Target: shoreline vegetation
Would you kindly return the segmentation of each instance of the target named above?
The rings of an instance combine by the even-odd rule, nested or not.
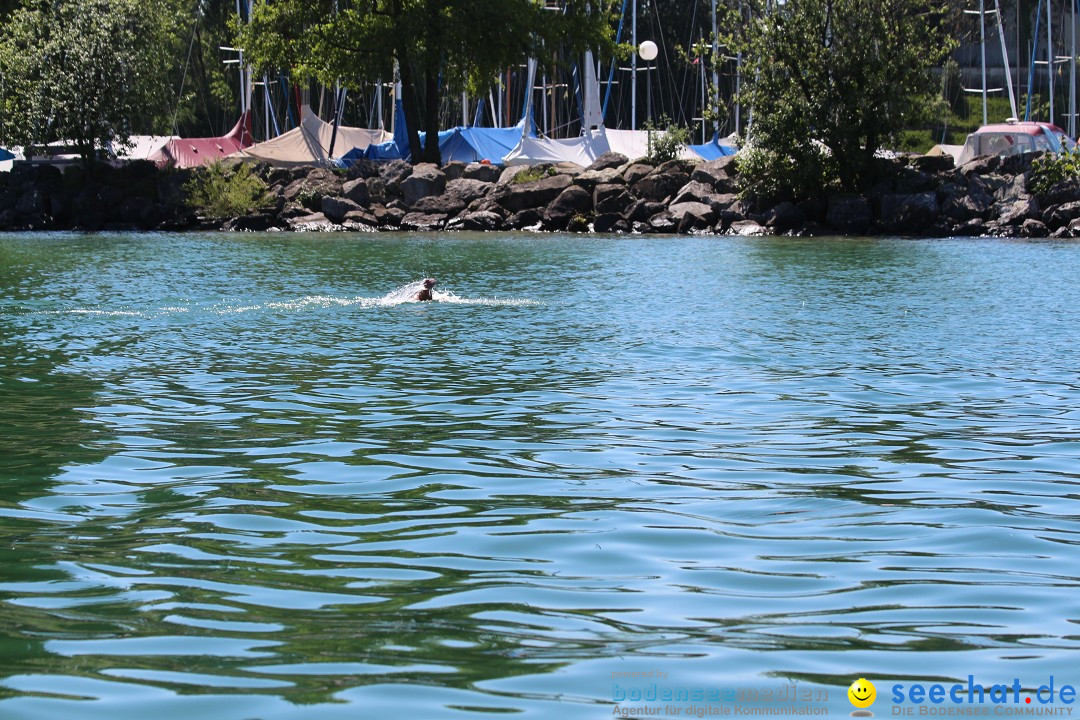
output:
[[[645,234],[788,235],[792,236],[851,235],[1054,237],[1080,237],[1080,182],[1072,175],[1051,184],[1039,176],[1040,154],[980,157],[957,168],[949,156],[878,160],[880,181],[865,193],[839,193],[800,202],[757,204],[742,197],[735,155],[704,163],[678,160],[655,164],[609,152],[585,169],[569,164],[502,167],[480,163],[418,164],[360,161],[346,171],[307,167],[275,168],[266,165],[218,164],[194,170],[160,170],[149,162],[87,168],[20,165],[0,176],[0,231],[346,231],[534,231]]]

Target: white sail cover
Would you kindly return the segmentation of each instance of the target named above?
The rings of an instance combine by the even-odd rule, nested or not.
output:
[[[602,127],[577,138],[565,139],[551,139],[532,137],[522,137],[518,144],[504,159],[505,165],[518,165],[567,162],[586,167],[607,151],[617,152],[634,161],[648,155],[648,131],[610,130]],[[701,159],[689,147],[685,146],[680,149],[679,157],[683,159]]]
[[[333,125],[320,119],[306,104],[301,110],[301,122],[299,126],[273,139],[250,146],[233,154],[229,158],[264,162],[274,166],[283,167],[307,165],[326,165],[330,163],[329,150],[334,131]],[[354,149],[365,149],[370,145],[393,141],[393,135],[388,131],[339,126],[333,150],[335,156],[339,157]]]

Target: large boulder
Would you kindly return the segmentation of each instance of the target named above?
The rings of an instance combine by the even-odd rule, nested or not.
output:
[[[627,191],[623,185],[615,184],[598,185],[593,192],[593,202],[595,210],[598,214],[622,214],[634,201],[633,196]]]
[[[580,186],[572,185],[561,192],[558,197],[547,206],[544,213],[544,221],[547,226],[554,229],[565,229],[576,215],[581,215],[592,209],[592,198],[590,193]]]
[[[1051,207],[1044,211],[1041,219],[1047,226],[1056,229],[1065,226],[1069,226],[1072,221],[1080,217],[1080,201],[1074,201]]]
[[[795,230],[803,226],[806,221],[806,215],[799,207],[792,203],[784,201],[778,204],[766,214],[766,224],[774,233],[781,234]]]
[[[848,234],[863,234],[870,228],[873,218],[870,205],[866,198],[858,195],[837,195],[829,197],[826,219],[828,225],[835,230]]]
[[[361,211],[362,207],[357,203],[345,197],[323,197],[321,203],[321,210],[324,216],[331,221],[338,224],[342,223],[348,213],[355,211]]]
[[[690,176],[692,180],[712,186],[714,190],[720,193],[733,193],[737,191],[735,179],[736,173],[735,156],[726,156],[697,165]]]
[[[698,202],[673,203],[666,212],[675,223],[677,232],[684,233],[696,230],[705,230],[712,226],[717,218],[717,214],[709,205]]]
[[[493,183],[497,181],[502,173],[502,168],[498,166],[487,163],[470,163],[465,168],[462,175],[464,179],[476,180],[488,183]]]
[[[978,156],[958,167],[958,171],[962,176],[979,175],[983,175],[991,173],[998,169],[1001,164],[1001,158],[996,155]]]
[[[580,174],[574,178],[573,183],[582,187],[587,191],[592,191],[596,186],[604,184],[624,184],[623,176],[617,168],[605,168],[597,170],[588,170]]]
[[[491,231],[503,229],[503,220],[501,216],[495,212],[485,211],[476,211],[474,212],[468,212],[451,221],[451,227],[456,227],[460,226],[460,229],[470,231]]]
[[[447,181],[446,175],[435,165],[431,163],[422,163],[414,166],[411,175],[401,182],[401,193],[405,204],[411,208],[422,198],[439,195],[445,190]]]
[[[517,230],[538,227],[541,223],[543,216],[542,210],[535,208],[526,208],[510,216],[505,222],[506,227]]]
[[[447,215],[440,213],[432,213],[412,212],[407,214],[402,218],[400,226],[403,230],[420,231],[428,231],[441,230],[446,223]]]
[[[632,188],[634,194],[640,198],[657,202],[663,201],[672,196],[687,183],[689,178],[687,174],[678,170],[665,171],[659,168],[634,184]]]
[[[366,181],[363,177],[345,182],[342,187],[342,192],[343,196],[359,205],[366,208],[370,202],[370,192]]]
[[[942,213],[948,218],[959,223],[965,223],[972,220],[986,218],[993,203],[992,197],[983,193],[966,193],[949,197],[942,206]]]
[[[655,168],[650,164],[640,163],[634,163],[625,168],[622,173],[625,183],[629,185],[633,185],[654,171]]]
[[[889,232],[904,234],[919,234],[936,222],[940,216],[940,209],[936,194],[932,192],[924,192],[912,195],[890,194],[882,196],[880,217],[882,228]]]
[[[572,179],[569,175],[561,174],[523,183],[511,183],[501,186],[493,197],[503,208],[515,213],[523,210],[544,207],[550,203],[572,184]]]
[[[450,181],[441,195],[422,198],[411,207],[416,211],[429,213],[434,212],[452,215],[458,214],[472,203],[484,197],[493,185],[478,180],[462,178]]]
[[[586,172],[591,171],[597,171],[611,169],[616,169],[626,164],[629,159],[620,153],[608,151],[596,158],[596,160],[586,168]]]
[[[629,230],[628,224],[620,215],[612,213],[597,214],[593,221],[593,230],[598,233],[617,232],[625,232]]]
[[[1004,202],[994,205],[997,212],[997,222],[1003,226],[1013,226],[1022,225],[1027,219],[1039,219],[1041,224],[1041,213],[1039,204],[1036,198],[1029,196],[1024,199]]]

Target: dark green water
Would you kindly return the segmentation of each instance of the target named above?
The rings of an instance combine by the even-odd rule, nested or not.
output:
[[[913,241],[511,236],[0,235],[0,718],[260,718],[611,717],[615,693],[641,687],[811,688],[834,716],[848,715],[847,685],[860,676],[877,683],[876,716],[890,715],[889,688],[896,683],[966,682],[1080,685],[1080,245],[986,240]],[[443,302],[394,304],[381,299],[425,274],[439,277]],[[663,671],[647,680],[612,674]]]

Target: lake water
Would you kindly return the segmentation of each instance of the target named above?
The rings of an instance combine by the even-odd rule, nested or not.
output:
[[[765,691],[811,693],[800,705],[843,717],[853,709],[846,688],[860,676],[877,684],[876,716],[891,715],[893,684],[1021,683],[1023,700],[1045,682],[1080,683],[1080,244],[992,240],[646,238],[528,235],[24,235],[0,235],[0,715],[9,718],[607,718],[619,707],[701,718],[736,706],[714,698],[733,688],[768,710]],[[394,290],[430,274],[439,278],[437,303],[393,302]],[[650,702],[678,689],[702,692],[706,702]]]

